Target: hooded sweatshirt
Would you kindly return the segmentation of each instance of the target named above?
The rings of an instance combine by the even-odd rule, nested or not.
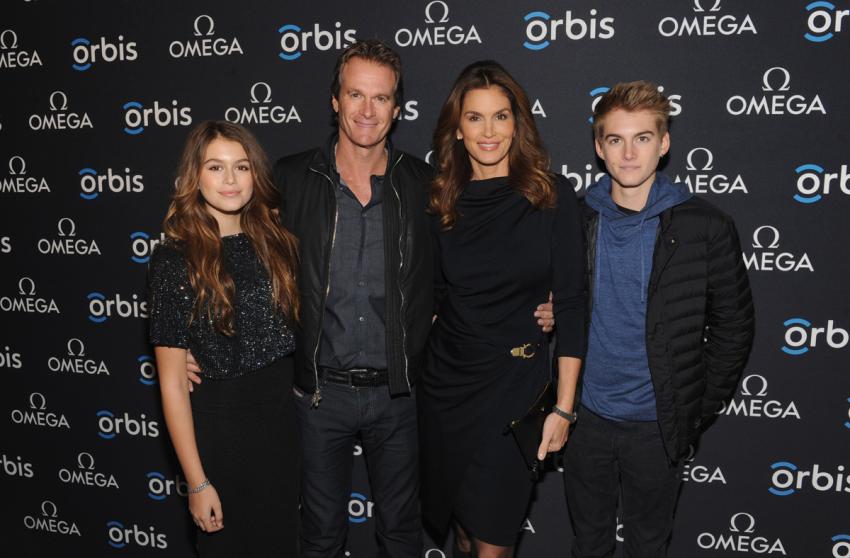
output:
[[[632,214],[622,211],[611,198],[611,179],[607,175],[588,189],[585,200],[588,205],[599,213],[592,309],[583,383],[582,405],[594,413],[607,419],[621,421],[656,421],[655,395],[651,379],[645,342],[647,294],[657,232],[662,212],[689,199],[691,195],[686,186],[672,182],[664,175],[657,173],[642,211]]]

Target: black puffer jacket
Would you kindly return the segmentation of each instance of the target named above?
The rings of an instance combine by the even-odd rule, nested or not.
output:
[[[409,392],[424,363],[424,351],[431,322],[433,305],[433,266],[430,238],[426,215],[428,183],[432,175],[432,168],[421,160],[395,149],[388,142],[389,158],[384,184],[383,226],[386,276],[386,312],[385,316],[389,386],[392,394]],[[295,384],[304,391],[313,394],[313,404],[318,404],[321,397],[317,379],[317,361],[324,309],[329,283],[329,259],[335,233],[337,211],[330,155],[337,138],[332,136],[327,146],[282,158],[274,166],[275,183],[281,194],[282,222],[299,239],[299,259],[298,283],[301,306],[299,334],[297,338]]]
[[[694,197],[661,213],[649,284],[646,318],[646,347],[655,394],[657,415],[667,453],[674,462],[684,456],[698,435],[701,427],[733,393],[747,359],[754,337],[754,312],[750,289],[736,230],[732,219],[704,200]],[[587,278],[591,302],[595,266],[598,213],[582,201],[587,249]]]

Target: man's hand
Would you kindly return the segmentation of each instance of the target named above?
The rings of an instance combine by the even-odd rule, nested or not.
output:
[[[540,325],[543,332],[548,333],[553,330],[555,323],[552,300],[552,294],[550,291],[548,302],[538,305],[533,315],[538,318],[537,323]]]
[[[193,384],[201,385],[202,380],[198,374],[202,371],[201,370],[197,362],[190,351],[187,350],[186,355],[186,371],[188,379],[190,380],[189,385],[189,391],[193,392]]]

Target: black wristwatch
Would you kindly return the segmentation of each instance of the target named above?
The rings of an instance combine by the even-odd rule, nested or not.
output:
[[[553,405],[551,412],[552,412],[568,421],[571,424],[575,424],[577,420],[577,415],[575,412],[571,413],[563,410],[556,405]]]

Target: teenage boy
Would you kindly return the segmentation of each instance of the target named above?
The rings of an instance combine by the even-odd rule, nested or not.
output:
[[[587,253],[590,317],[587,353],[583,368],[580,419],[566,449],[564,470],[566,494],[575,533],[572,557],[612,557],[615,547],[616,513],[620,499],[626,557],[665,557],[681,480],[681,463],[690,446],[724,400],[732,395],[747,358],[753,339],[753,305],[736,229],[731,218],[655,169],[670,148],[669,102],[652,82],[642,81],[616,84],[596,105],[593,125],[596,153],[604,161],[608,174],[588,189],[583,206]]]

